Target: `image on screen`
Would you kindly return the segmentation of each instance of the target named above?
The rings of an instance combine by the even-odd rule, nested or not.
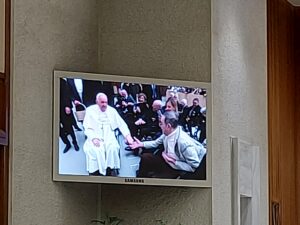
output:
[[[58,175],[72,175],[105,178],[105,177],[122,178],[145,178],[191,180],[207,180],[207,121],[206,117],[207,105],[207,88],[176,85],[159,84],[155,82],[146,82],[140,81],[132,82],[126,82],[118,80],[94,79],[66,75],[65,77],[59,77],[57,91],[58,99],[57,104],[58,118],[54,125],[57,130],[57,159]]]

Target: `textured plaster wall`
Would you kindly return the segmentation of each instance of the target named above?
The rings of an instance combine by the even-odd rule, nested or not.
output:
[[[188,0],[143,0],[139,1],[115,0],[108,1],[102,0],[100,4],[99,27],[99,60],[100,72],[105,73],[131,75],[146,77],[154,77],[168,79],[178,79],[210,82],[211,68],[210,64],[211,58],[210,41],[211,43],[210,28],[211,7],[209,0],[200,1]],[[102,214],[116,215],[124,219],[124,225],[154,225],[156,219],[162,219],[168,221],[170,225],[176,225],[180,222],[185,225],[193,224],[198,225],[206,225],[211,224],[211,189],[131,186],[102,185]]]
[[[53,69],[61,69],[79,71],[95,71],[97,66],[98,24],[97,0],[20,0],[14,0],[13,5],[13,32],[12,41],[14,49],[12,54],[13,58],[12,85],[12,129],[10,150],[12,151],[11,188],[12,197],[11,208],[11,224],[16,225],[87,225],[91,218],[95,218],[97,205],[97,185],[62,183],[52,183],[52,164],[51,160],[52,142],[52,79]]]
[[[99,61],[100,71],[104,73],[113,74],[135,75],[136,76],[194,80],[201,81],[210,81],[210,0],[204,0],[199,1],[191,0],[133,0],[99,0],[100,5],[99,10]]]
[[[213,101],[213,188],[212,196],[213,214],[213,225],[231,225],[231,210],[230,206],[231,202],[230,155],[230,141],[229,137],[233,135],[260,147],[261,171],[261,194],[260,225],[268,225],[268,215],[267,201],[268,197],[267,154],[267,84],[266,51],[267,47],[266,42],[266,1],[255,0],[247,1],[231,0],[227,1],[221,0],[214,0],[212,4],[212,22],[213,26],[212,33],[212,79]]]

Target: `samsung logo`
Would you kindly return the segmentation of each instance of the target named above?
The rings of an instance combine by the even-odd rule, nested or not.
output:
[[[125,178],[125,182],[136,183],[144,183],[144,180],[143,179],[129,178]]]

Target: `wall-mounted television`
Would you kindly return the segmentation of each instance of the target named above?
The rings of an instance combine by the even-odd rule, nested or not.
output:
[[[114,75],[64,71],[54,71],[53,108],[53,181],[60,181],[103,183],[149,185],[174,186],[211,187],[211,92],[209,83],[180,80],[170,80]]]

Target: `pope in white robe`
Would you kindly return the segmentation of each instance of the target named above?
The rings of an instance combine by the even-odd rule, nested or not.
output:
[[[120,146],[117,139],[115,135],[115,130],[118,129],[125,138],[128,144],[134,143],[127,125],[114,108],[108,105],[107,96],[103,93],[99,93],[96,97],[96,104],[89,107],[86,110],[85,119],[84,117],[83,125],[87,138],[84,144],[83,149],[86,155],[86,160],[87,170],[90,174],[98,171],[102,175],[106,175],[107,168],[116,170],[120,169],[120,159],[119,154]]]

